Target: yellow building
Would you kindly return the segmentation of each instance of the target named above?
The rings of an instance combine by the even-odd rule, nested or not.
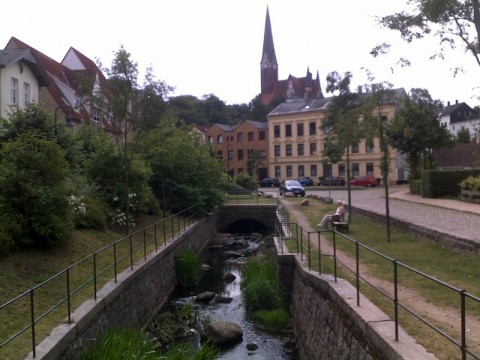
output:
[[[273,176],[283,179],[292,179],[304,176],[312,177],[315,184],[320,176],[339,176],[346,177],[347,172],[345,158],[336,164],[328,163],[322,154],[325,147],[326,130],[322,126],[331,98],[311,98],[305,99],[290,99],[277,106],[268,116],[269,154],[269,173]],[[350,149],[350,156],[351,176],[363,176],[368,175],[377,178],[381,178],[380,162],[381,154],[379,139],[374,139],[373,144],[369,144],[364,140]],[[392,149],[390,153],[390,167],[389,182],[394,183],[405,180],[405,163],[402,156]],[[403,89],[397,89],[393,100],[382,104],[376,111],[389,122],[394,117],[395,111],[401,103],[406,94]]]

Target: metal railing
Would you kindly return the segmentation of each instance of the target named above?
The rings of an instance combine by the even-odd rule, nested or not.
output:
[[[56,322],[56,326],[60,323],[71,323],[73,311],[85,301],[91,298],[97,299],[99,289],[109,281],[117,281],[117,275],[128,268],[133,269],[135,262],[142,259],[146,260],[148,254],[166,245],[169,240],[177,236],[197,221],[200,215],[197,211],[197,204],[189,208],[172,215],[103,247],[92,254],[80,260],[58,273],[3,304],[0,308],[0,351],[8,345],[15,345],[18,350],[29,346],[18,345],[14,343],[29,332],[32,354],[35,358],[37,341],[41,334],[49,333],[52,329],[47,326],[41,326],[41,321],[49,317],[52,322]],[[25,312],[29,313],[28,320],[24,317]]]
[[[275,232],[282,255],[288,242],[289,244],[289,252],[300,254],[301,261],[307,261],[309,270],[315,269],[320,274],[328,272],[321,269],[329,268],[325,259],[332,259],[328,273],[333,275],[336,283],[338,278],[338,270],[339,266],[353,274],[357,306],[360,306],[361,285],[365,283],[393,304],[390,310],[394,313],[395,341],[399,341],[399,329],[400,323],[399,310],[403,309],[407,314],[413,317],[444,338],[459,350],[462,359],[465,360],[469,356],[474,359],[480,359],[480,350],[478,346],[480,334],[469,334],[467,308],[471,310],[480,308],[480,298],[464,290],[449,284],[379,252],[338,231],[332,229],[312,232],[306,230],[296,223],[290,222],[287,208],[280,205],[277,214]],[[405,275],[402,282],[402,270],[419,277],[418,281],[426,281],[428,287],[437,286],[451,293],[450,296],[458,298],[458,306],[455,310],[458,315],[459,336],[453,331],[448,333],[421,314],[400,298],[400,284],[405,282]],[[366,266],[366,255],[362,257],[363,252],[371,254],[391,264],[392,288],[386,290],[372,282],[368,276],[360,270],[363,260]],[[353,267],[338,255],[340,241],[354,247],[355,259]],[[332,250],[328,253],[322,251],[320,238],[322,233],[332,235]],[[476,351],[471,350],[475,342]],[[312,250],[312,244],[317,245]],[[468,301],[470,306],[466,307]],[[436,299],[432,299],[433,304]]]

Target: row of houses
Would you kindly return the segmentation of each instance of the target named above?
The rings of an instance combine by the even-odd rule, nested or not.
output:
[[[67,126],[74,126],[82,122],[89,123],[109,131],[113,132],[115,127],[107,113],[95,99],[100,94],[105,95],[104,89],[107,80],[101,71],[93,61],[71,46],[60,63],[56,61],[27,44],[16,38],[12,37],[0,54],[0,116],[7,120],[14,108],[25,109],[31,101],[51,109],[55,114],[55,119],[59,121],[65,121]]]

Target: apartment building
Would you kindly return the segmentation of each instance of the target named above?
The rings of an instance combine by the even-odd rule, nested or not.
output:
[[[215,152],[219,158],[223,159],[225,168],[230,176],[232,177],[244,172],[249,172],[256,180],[260,180],[268,176],[268,148],[268,123],[246,120],[237,125],[214,124],[206,131],[206,137],[209,144],[214,147]],[[257,150],[260,156],[253,169],[248,169],[248,163],[249,155],[253,150]]]
[[[321,176],[340,176],[345,177],[347,173],[347,165],[345,159],[335,164],[329,162],[324,157],[325,141],[328,130],[322,126],[331,98],[315,99],[305,99],[301,98],[287,100],[274,109],[268,116],[269,152],[269,172],[272,176],[284,179],[290,179],[305,176],[311,177],[316,182]],[[380,148],[379,139],[374,139],[372,143],[363,141],[351,147],[350,156],[351,176],[358,176],[368,175],[377,178],[381,178],[380,161],[382,153]],[[389,176],[389,181],[394,182],[405,179],[405,163],[403,157],[392,148],[389,155],[391,172]],[[379,107],[376,111],[388,121],[394,117],[395,110],[399,104],[397,101],[392,101]],[[400,98],[406,95],[404,89],[397,89],[395,93],[396,98]]]

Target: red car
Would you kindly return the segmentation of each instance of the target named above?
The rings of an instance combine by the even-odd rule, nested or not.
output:
[[[358,176],[349,182],[352,186],[356,186],[373,187],[377,186],[377,181],[374,177],[370,176]]]

